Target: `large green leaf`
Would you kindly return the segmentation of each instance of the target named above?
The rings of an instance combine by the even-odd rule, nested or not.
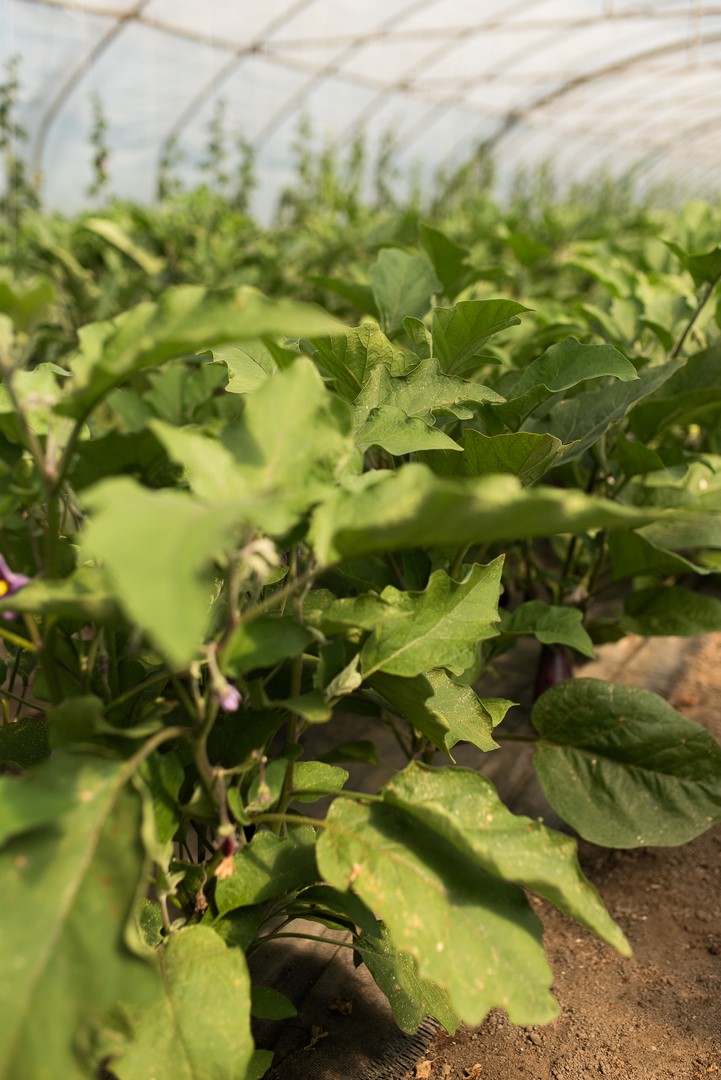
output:
[[[478,476],[501,473],[516,475],[524,487],[534,483],[569,449],[558,439],[551,435],[526,432],[517,432],[488,436],[472,428],[465,428],[459,441],[464,453],[433,452],[423,455],[423,459],[437,474],[445,476]]]
[[[237,908],[257,904],[318,881],[315,857],[315,833],[313,829],[304,826],[291,829],[286,840],[266,831],[258,832],[251,842],[234,856],[234,871],[231,877],[217,880],[215,899],[220,916]]]
[[[593,644],[583,625],[583,616],[581,611],[576,608],[551,605],[538,600],[523,603],[511,613],[503,611],[501,629],[502,634],[519,635],[531,635],[544,644],[558,644],[568,646],[591,658],[595,656]]]
[[[157,952],[162,980],[162,998],[144,1013],[128,1050],[112,1063],[113,1072],[123,1080],[246,1080],[254,1049],[250,1028],[250,981],[243,952],[237,948],[228,948],[216,931],[204,926],[188,926],[174,933]]]
[[[618,531],[610,534],[608,544],[614,580],[618,581],[639,575],[647,575],[666,576],[674,574],[693,573],[708,574],[710,570],[654,543],[639,532],[624,532]],[[721,543],[721,529],[718,536]]]
[[[49,757],[48,725],[45,717],[25,717],[14,722],[7,722],[0,725],[0,763],[22,769],[28,769]],[[0,810],[0,821],[2,815]]]
[[[432,324],[433,350],[445,372],[458,373],[472,366],[471,362],[483,345],[490,337],[504,329],[520,323],[519,314],[530,309],[515,301],[504,299],[462,301],[451,308],[436,308],[433,313]]]
[[[612,376],[624,382],[638,380],[638,374],[633,364],[611,345],[583,345],[575,337],[570,337],[552,345],[523,371],[519,379],[508,393],[508,403],[497,408],[498,415],[510,426],[516,427],[541,404],[554,395],[569,389],[586,380]]]
[[[610,847],[629,848],[644,845],[671,846],[687,842],[721,819],[721,746],[700,726],[686,719],[659,696],[646,690],[584,678],[561,683],[544,693],[535,704],[532,719],[540,738],[535,747],[534,765],[544,791],[553,808],[587,840]]]
[[[469,253],[468,249],[456,243],[442,232],[425,223],[420,223],[419,230],[421,243],[431,261],[436,274],[441,282],[445,295],[452,299],[467,284],[473,279],[473,272],[467,263]]]
[[[395,1022],[401,1030],[407,1033],[414,1033],[426,1017],[431,1016],[439,1020],[448,1032],[453,1033],[459,1025],[458,1018],[451,1007],[446,993],[428,980],[420,977],[413,957],[396,949],[387,930],[382,924],[374,933],[364,933],[353,943],[377,984],[389,1000]]]
[[[393,376],[386,366],[379,365],[372,369],[360,393],[353,404],[356,426],[360,424],[371,410],[380,406],[394,406],[404,411],[407,415],[428,419],[437,413],[450,414],[462,419],[470,419],[474,413],[465,404],[488,401],[497,402],[504,400],[495,391],[482,385],[443,374],[436,359],[420,360],[413,370],[403,376]]]
[[[692,356],[676,370],[661,389],[635,409],[631,421],[632,430],[642,442],[648,441],[672,425],[693,422],[700,422],[709,410],[721,409],[721,343],[717,342],[708,348]]]
[[[75,1045],[121,1001],[132,1006],[146,1006],[157,992],[157,976],[152,967],[131,953],[125,942],[126,925],[146,863],[140,840],[141,809],[139,796],[127,785],[123,762],[56,752],[50,760],[23,780],[4,779],[2,802],[12,811],[17,796],[17,818],[22,820],[31,791],[41,808],[47,809],[50,794],[57,798],[58,809],[70,802],[52,828],[37,829],[39,815],[24,817],[24,831],[7,844],[0,859],[4,910],[0,954],[4,976],[0,984],[0,1075],[6,1080],[22,1077],[31,1080],[78,1080],[89,1075],[76,1058]]]
[[[487,778],[467,769],[434,769],[413,761],[406,769],[396,775],[383,789],[384,799],[408,813],[442,836],[457,849],[473,856],[486,872],[503,880],[516,882],[536,892],[628,956],[630,949],[622,932],[608,914],[597,892],[583,874],[578,862],[575,842],[570,838],[531,819],[511,813],[500,799],[493,785]]]
[[[429,422],[414,416],[408,416],[400,407],[380,405],[367,412],[357,431],[356,442],[359,450],[364,452],[372,446],[378,446],[394,456],[429,450],[439,450],[457,452],[461,449],[449,436]]]
[[[323,615],[324,624],[331,626],[355,626],[372,631],[361,650],[361,670],[365,679],[378,671],[408,677],[419,675],[435,667],[445,667],[460,676],[475,660],[478,642],[497,635],[498,605],[503,556],[486,566],[475,564],[464,580],[458,583],[441,569],[433,573],[425,590],[418,592],[404,592],[388,585],[379,596],[369,593],[357,598],[336,600]]]
[[[232,674],[239,675],[252,670],[257,667],[271,667],[282,660],[297,656],[313,639],[311,633],[289,616],[263,615],[240,626],[234,633],[224,651],[223,657],[225,669]]]
[[[111,322],[84,327],[80,335],[80,349],[70,364],[74,375],[71,388],[60,410],[77,418],[83,418],[105,394],[137,371],[224,342],[256,339],[268,335],[301,336],[336,332],[339,323],[321,309],[291,300],[270,300],[248,286],[225,292],[211,292],[200,286],[184,285],[166,289],[156,302],[145,302]]]
[[[31,582],[16,594],[5,601],[0,601],[0,612],[7,610],[62,617],[86,621],[104,622],[118,617],[118,607],[113,595],[112,585],[105,573],[94,567],[82,566],[66,578],[55,580],[38,579]]]
[[[429,310],[432,295],[442,288],[429,262],[423,257],[410,255],[398,248],[383,248],[369,272],[372,291],[380,316],[381,325],[386,333],[391,334],[400,328],[405,316],[422,316]]]
[[[164,260],[136,244],[116,222],[109,219],[89,217],[82,220],[82,228],[92,232],[99,236],[134,262],[147,274],[151,276],[161,273],[166,264]]]
[[[348,329],[346,333],[333,335],[326,338],[313,338],[312,342],[318,351],[318,358],[325,369],[334,377],[337,390],[346,398],[352,401],[357,397],[373,368],[379,365],[385,366],[392,375],[405,375],[418,363],[417,357],[412,353],[392,343],[378,327],[372,324],[366,324],[356,328]]]
[[[621,625],[632,632],[646,636],[662,636],[667,635],[690,636],[721,631],[721,602],[713,596],[705,596],[682,587],[653,586],[630,593],[625,600]]]
[[[93,513],[82,535],[82,545],[85,556],[99,559],[112,577],[114,594],[134,621],[147,632],[171,663],[182,667],[200,650],[208,620],[212,562],[233,545],[238,529],[239,509],[230,502],[209,507],[183,491],[150,491],[125,478],[114,478],[102,482],[85,493],[84,500]]]
[[[579,456],[597,441],[611,425],[623,419],[637,404],[666,382],[678,368],[682,361],[670,361],[665,364],[643,370],[636,381],[628,383],[621,382],[595,390],[586,391],[553,406],[548,416],[538,421],[538,425],[560,439],[566,444],[574,444],[564,456],[565,461]]]
[[[425,465],[409,464],[394,472],[366,473],[345,490],[340,490],[316,511],[310,530],[319,562],[324,563],[403,548],[447,547],[586,531],[592,529],[641,526],[655,518],[654,512],[638,510],[576,491],[536,486],[525,490],[515,477],[505,476],[459,479],[438,478]]]
[[[351,889],[386,925],[393,948],[414,958],[419,976],[447,993],[451,1007],[461,1020],[476,1025],[494,1005],[504,1008],[514,1024],[546,1023],[557,1014],[557,1005],[549,993],[552,977],[543,953],[541,925],[531,911],[521,889],[487,873],[469,850],[449,844],[447,837],[406,810],[385,802],[366,806],[339,799],[332,804],[318,843],[318,864],[323,877],[338,890]]]
[[[458,742],[470,743],[485,752],[499,747],[492,736],[494,718],[471,687],[454,682],[444,670],[437,669],[412,678],[404,678],[379,672],[374,675],[370,684],[399,715],[403,717],[430,740],[436,747],[453,759],[451,751]]]
[[[237,394],[252,394],[262,386],[264,382],[278,370],[278,365],[271,352],[261,339],[244,343],[223,345],[212,350],[213,360],[226,364],[229,378],[226,388],[227,392]]]

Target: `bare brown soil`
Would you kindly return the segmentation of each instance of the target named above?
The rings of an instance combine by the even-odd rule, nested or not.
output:
[[[546,947],[554,976],[554,992],[562,1009],[558,1018],[547,1027],[525,1029],[511,1026],[503,1013],[492,1012],[480,1028],[437,1037],[419,1063],[405,1076],[436,1080],[568,1080],[599,1075],[619,1080],[697,1080],[708,1076],[721,1078],[721,825],[681,848],[610,851],[581,844],[582,865],[631,942],[635,954],[629,959],[621,957],[561,913],[534,898],[537,910],[544,923]],[[690,718],[704,724],[721,742],[721,635],[712,635],[700,643],[669,699]]]

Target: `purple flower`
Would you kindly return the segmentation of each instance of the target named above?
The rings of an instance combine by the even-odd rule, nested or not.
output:
[[[219,697],[219,703],[221,708],[227,712],[234,712],[238,710],[242,700],[242,696],[239,690],[230,683],[226,683],[220,692]]]
[[[30,582],[30,578],[22,574],[12,572],[3,556],[0,554],[0,599],[4,599],[12,596]],[[3,619],[10,620],[14,618],[13,612],[2,612]]]

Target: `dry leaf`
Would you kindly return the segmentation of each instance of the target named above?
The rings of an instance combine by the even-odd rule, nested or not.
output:
[[[469,1069],[465,1069],[465,1077],[469,1080],[480,1080],[483,1073],[483,1067],[481,1063],[476,1063]]]
[[[352,1001],[338,996],[328,1007],[330,1011],[334,1011],[346,1016],[352,1015],[353,1007]]]
[[[415,1074],[416,1080],[429,1080],[431,1073],[432,1061],[428,1060],[423,1060],[416,1065],[415,1070]]]
[[[313,1048],[320,1040],[329,1036],[329,1032],[314,1024],[311,1029],[311,1041],[303,1048],[306,1050]]]

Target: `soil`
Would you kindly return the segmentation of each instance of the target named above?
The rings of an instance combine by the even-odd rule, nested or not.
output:
[[[694,1080],[721,1075],[721,825],[681,848],[611,851],[580,844],[581,863],[632,944],[634,957],[624,958],[538,898],[531,898],[544,924],[546,949],[554,975],[554,993],[562,1010],[557,1019],[545,1028],[512,1027],[503,1013],[494,1010],[478,1029],[438,1036],[404,1080],[571,1080],[601,1075],[618,1080]],[[668,696],[673,705],[704,726],[721,742],[721,633],[704,638],[687,658],[682,676]]]

